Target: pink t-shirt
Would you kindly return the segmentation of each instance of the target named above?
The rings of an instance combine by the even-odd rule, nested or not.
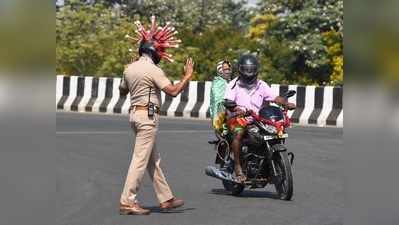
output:
[[[236,82],[237,78],[230,81],[226,88],[225,99],[231,100],[236,102],[238,106],[243,108],[252,110],[257,113],[261,108],[264,101],[270,101],[275,99],[276,95],[272,91],[269,85],[265,82],[261,80],[257,80],[255,87],[249,90],[241,86],[238,81],[234,88],[232,88]]]

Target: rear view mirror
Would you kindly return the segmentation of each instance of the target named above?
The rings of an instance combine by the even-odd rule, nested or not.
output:
[[[293,96],[297,93],[296,92],[295,90],[288,90],[287,92],[282,95],[282,97],[288,98]]]

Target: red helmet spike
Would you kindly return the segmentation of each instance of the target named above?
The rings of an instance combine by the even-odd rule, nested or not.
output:
[[[176,30],[175,32],[170,34],[166,36],[161,38],[162,41],[168,41],[171,37],[172,39],[173,35],[177,34]]]
[[[169,43],[174,44],[181,43],[181,41],[179,38],[178,40],[172,39],[174,40],[169,40]]]
[[[172,57],[172,55],[165,52],[161,52],[160,55],[160,56],[165,57],[170,57],[168,58]]]
[[[131,36],[127,34],[126,36],[125,34],[125,38],[129,39],[129,41],[133,42],[137,42],[139,39],[135,37],[131,37]]]
[[[171,34],[174,30],[175,29],[166,29],[163,33],[162,31],[162,36],[159,38],[164,38],[162,37],[167,36]]]
[[[157,38],[159,35],[161,31],[161,27],[158,27],[155,32],[153,36],[155,38]]]
[[[161,33],[163,34],[164,33],[168,30],[170,26],[170,22],[167,22],[165,26],[161,29]]]
[[[155,19],[155,17],[153,14],[151,17],[151,28],[150,32],[151,36],[155,34],[157,27]]]
[[[134,42],[138,41],[138,43],[145,41],[153,42],[153,45],[160,57],[170,62],[173,62],[172,55],[166,53],[166,48],[175,48],[179,47],[179,43],[181,43],[181,40],[175,38],[175,36],[178,32],[175,29],[171,24],[171,22],[167,22],[163,27],[157,25],[155,16],[153,15],[151,18],[151,25],[148,30],[138,21],[133,22],[136,26],[135,31],[138,37],[132,37],[126,34],[126,38],[130,41]]]
[[[175,61],[171,58],[167,56],[163,56],[165,57],[161,57],[170,62],[174,62]]]

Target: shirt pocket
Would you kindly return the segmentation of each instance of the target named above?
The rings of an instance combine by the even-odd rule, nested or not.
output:
[[[263,103],[264,95],[261,93],[255,93],[251,98],[251,103],[259,109],[261,108],[259,107],[261,107]]]

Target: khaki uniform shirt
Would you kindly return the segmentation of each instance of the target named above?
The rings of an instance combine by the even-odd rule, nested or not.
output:
[[[161,68],[154,64],[150,58],[146,56],[141,56],[138,60],[132,63],[127,66],[124,72],[124,77],[121,82],[120,86],[124,89],[129,89],[131,106],[147,106],[149,99],[149,92],[151,87],[151,102],[160,107],[161,103],[161,89],[172,83],[171,82],[164,73]]]

